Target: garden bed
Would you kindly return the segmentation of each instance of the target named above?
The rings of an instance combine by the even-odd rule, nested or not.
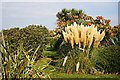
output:
[[[120,53],[120,25],[114,27],[110,26],[110,20],[106,19],[105,18],[101,16],[97,16],[96,19],[92,18],[91,16],[87,16],[82,10],[70,9],[72,10],[63,9],[62,11],[57,13],[57,25],[58,27],[53,30],[48,30],[45,26],[39,25],[30,25],[24,28],[13,28],[5,30],[0,31],[1,40],[0,38],[1,48],[1,53],[0,58],[2,58],[0,61],[2,67],[0,67],[0,71],[2,71],[2,75],[1,73],[0,76],[3,79],[13,78],[17,79],[28,78],[26,79],[33,78],[37,78],[45,80],[56,80],[60,79],[64,80],[73,79],[77,80],[80,79],[101,79],[101,80],[105,79],[109,80],[112,79],[119,80],[120,78]]]

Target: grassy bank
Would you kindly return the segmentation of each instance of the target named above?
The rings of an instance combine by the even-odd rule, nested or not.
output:
[[[51,73],[51,78],[106,78],[107,80],[107,78],[111,79],[115,79],[113,78],[120,80],[120,75],[112,74],[105,74],[99,75],[85,74],[72,74],[58,73],[53,73],[52,75]]]

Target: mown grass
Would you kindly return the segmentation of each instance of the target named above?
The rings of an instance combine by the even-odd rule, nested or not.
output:
[[[111,79],[109,80],[113,79],[116,80],[120,80],[120,73],[119,75],[113,74],[103,74],[99,75],[101,74],[98,75],[86,74],[72,74],[58,73],[54,73],[49,76],[53,79],[56,78],[57,78],[61,80],[68,79],[66,80],[73,79],[71,80],[85,79],[85,80],[90,79],[99,79],[103,80],[101,79],[107,80]]]

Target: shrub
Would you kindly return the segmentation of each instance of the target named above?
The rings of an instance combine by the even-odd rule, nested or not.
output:
[[[103,47],[97,48],[92,51],[92,56],[91,54],[92,60],[92,61],[95,65],[98,70],[110,73],[116,72],[120,72],[120,66],[119,68],[120,64],[120,53],[119,49],[120,51],[120,46],[112,45],[111,46],[105,47]]]
[[[16,51],[18,46],[19,46],[19,43],[23,43],[23,46],[26,51],[30,50],[31,49],[33,50],[30,52],[31,54],[36,50],[34,49],[38,47],[36,46],[40,46],[39,50],[38,51],[39,55],[40,54],[45,46],[48,42],[48,38],[47,40],[48,34],[48,29],[46,27],[37,25],[30,25],[24,28],[18,29],[20,28],[12,28],[7,30],[3,30],[3,31],[5,38],[6,43],[8,42],[9,45],[8,45],[10,48],[11,52]]]
[[[8,52],[10,51],[9,48],[10,50],[9,46],[7,46],[4,40],[4,36],[2,32],[2,40],[1,51],[2,55],[1,53],[2,58],[1,56],[2,64],[2,78],[4,79],[13,78],[17,79],[26,78],[38,78],[47,80],[46,79],[46,78],[50,78],[49,75],[51,72],[55,70],[53,66],[49,65],[51,63],[51,59],[49,58],[40,58],[39,60],[35,60],[36,58],[36,56],[35,56],[40,47],[39,45],[37,48],[36,48],[32,57],[31,56],[29,53],[31,52],[31,50],[27,51],[25,51],[24,47],[23,49],[23,45],[21,42],[20,44],[17,48],[17,51],[15,52],[16,51],[12,52]]]

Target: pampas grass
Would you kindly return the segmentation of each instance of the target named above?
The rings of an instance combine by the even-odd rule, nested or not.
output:
[[[80,65],[79,61],[76,65],[76,73],[78,70]]]
[[[73,65],[76,67],[76,72],[79,72],[79,67],[80,69],[80,71],[83,73],[89,73],[89,71],[91,71],[95,72],[96,71],[91,68],[95,66],[92,65],[92,63],[90,59],[90,49],[92,49],[91,47],[92,45],[96,47],[98,47],[100,43],[100,41],[102,41],[105,35],[105,30],[103,31],[100,30],[98,31],[96,26],[92,24],[91,26],[85,26],[82,24],[80,25],[76,24],[76,22],[73,23],[75,24],[73,24],[70,26],[66,25],[68,26],[64,28],[66,29],[62,31],[65,42],[70,43],[72,48],[74,48],[76,44],[77,45],[79,46],[80,53],[83,53],[81,54],[73,54],[74,52],[70,54],[74,55],[74,57],[72,58],[70,63],[66,63],[66,61],[68,58],[68,57],[67,55],[64,59],[63,66],[65,66],[65,64],[69,64],[67,66],[72,62],[73,63],[75,60],[75,63],[77,58],[78,60],[76,61],[79,61],[75,64],[72,64]],[[80,57],[81,59],[80,61],[79,59]]]
[[[65,64],[68,58],[68,57],[67,55],[64,59],[63,66],[65,66]]]
[[[97,31],[97,27],[94,26],[96,25],[86,26],[82,25],[84,24],[79,25],[75,23],[77,22],[74,22],[74,24],[70,26],[67,25],[67,27],[65,27],[65,31],[62,31],[64,38],[65,41],[70,43],[73,49],[75,44],[80,46],[78,47],[80,48],[84,48],[82,49],[89,48],[90,48],[93,43],[95,47],[99,47],[97,46],[101,43],[99,42],[102,41],[105,35],[105,29],[101,34],[101,30]]]

